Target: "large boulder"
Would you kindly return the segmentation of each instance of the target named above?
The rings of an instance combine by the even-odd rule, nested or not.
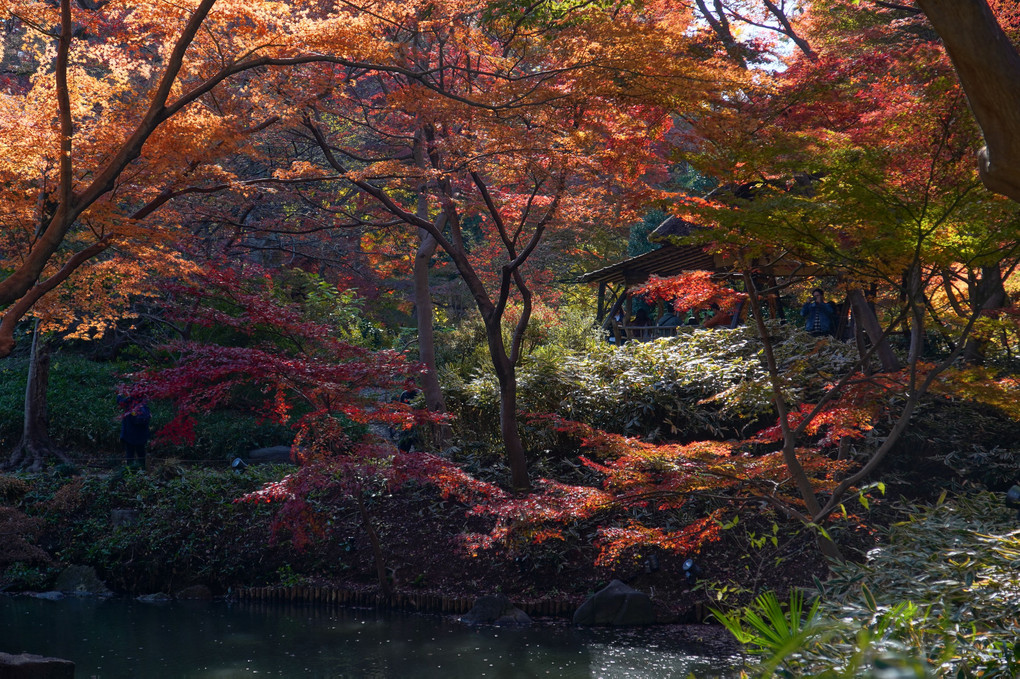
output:
[[[94,569],[89,566],[71,565],[66,568],[57,579],[54,590],[81,596],[111,596],[112,592],[108,589],[103,581],[99,579]]]
[[[0,679],[74,679],[75,669],[75,664],[68,660],[29,654],[14,655],[0,652]]]
[[[196,584],[177,591],[175,595],[178,600],[210,600],[214,597],[211,591],[207,586],[200,584]]]
[[[590,596],[576,611],[573,618],[574,624],[587,626],[596,625],[631,626],[649,625],[656,623],[656,617],[650,597],[646,594],[632,588],[618,580],[613,580],[609,585]]]
[[[514,606],[512,602],[504,595],[491,595],[478,598],[471,610],[460,618],[460,621],[468,625],[489,624],[500,626],[518,626],[529,625],[531,621],[530,617],[522,610]]]
[[[282,446],[274,446],[252,450],[248,454],[248,462],[253,463],[294,463],[291,446]]]

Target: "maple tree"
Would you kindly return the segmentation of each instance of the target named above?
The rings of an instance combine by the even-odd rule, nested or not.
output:
[[[0,287],[4,321],[0,327],[0,354],[8,356],[14,345],[13,326],[42,298],[61,285],[78,269],[112,249],[159,248],[176,239],[179,223],[170,211],[176,198],[238,187],[237,176],[220,162],[247,146],[255,134],[273,126],[317,93],[282,86],[300,65],[326,61],[364,68],[393,69],[395,45],[382,38],[388,14],[400,15],[412,5],[403,2],[376,13],[348,5],[325,11],[318,3],[246,3],[206,0],[170,5],[155,2],[51,3],[17,0],[2,6],[7,19],[0,99],[0,138],[3,144],[0,174],[5,189],[2,209],[5,271]],[[271,177],[248,178],[247,186],[286,183]],[[407,78],[422,78],[425,74],[404,70]]]
[[[591,223],[606,212],[620,216],[654,193],[648,183],[663,162],[653,142],[670,128],[669,106],[699,107],[711,93],[709,72],[689,58],[685,31],[689,17],[666,6],[628,7],[568,6],[540,15],[551,8],[509,6],[494,14],[489,3],[463,3],[407,14],[392,26],[392,37],[403,44],[404,54],[399,70],[368,77],[359,68],[326,73],[329,94],[318,98],[303,122],[305,136],[314,142],[305,158],[276,173],[279,178],[321,176],[323,164],[363,193],[360,208],[397,219],[419,236],[419,249],[415,261],[419,338],[426,364],[432,318],[426,278],[428,262],[438,247],[451,259],[482,316],[490,355],[500,388],[500,426],[515,488],[528,487],[527,463],[517,424],[515,371],[534,304],[534,260],[548,234]],[[502,330],[507,305],[517,299],[522,310],[505,345]],[[647,69],[642,60],[649,48],[664,54],[655,69]],[[407,79],[407,70],[430,74],[426,79]]]
[[[325,414],[342,415],[352,422],[408,423],[412,421],[407,406],[380,400],[369,390],[405,388],[414,370],[397,351],[374,352],[343,340],[344,328],[308,318],[306,313],[290,299],[290,292],[275,282],[278,278],[254,265],[209,265],[180,283],[167,282],[170,303],[165,318],[179,327],[192,327],[186,337],[170,341],[163,348],[174,358],[171,366],[147,369],[133,375],[130,390],[132,396],[169,399],[175,404],[175,416],[162,428],[160,436],[171,441],[190,441],[196,416],[231,403],[241,394],[249,394],[241,403],[281,423],[294,425],[312,439],[306,444],[314,450],[314,432],[305,430],[307,420],[320,420]],[[220,342],[202,341],[200,328],[208,328]]]
[[[803,3],[781,0],[711,0],[695,0],[696,7],[706,26],[704,33],[722,46],[726,56],[745,69],[781,59],[781,40],[787,40],[793,43],[799,51],[809,58],[815,58],[814,51],[799,25],[804,10]]]
[[[634,289],[632,294],[642,297],[650,302],[671,302],[677,314],[691,310],[708,310],[714,306],[721,312],[728,313],[733,311],[746,299],[746,295],[723,285],[717,280],[713,280],[714,276],[712,272],[704,271],[690,271],[674,276],[663,278],[654,275],[645,283]]]
[[[566,533],[586,524],[595,525],[595,543],[599,551],[594,565],[615,568],[652,548],[687,557],[696,556],[707,544],[718,539],[728,516],[747,507],[764,502],[788,512],[803,504],[799,497],[775,490],[787,487],[787,470],[781,452],[749,456],[739,442],[698,441],[687,444],[653,444],[595,429],[588,425],[551,416],[534,417],[575,441],[586,451],[579,461],[603,477],[601,488],[539,479],[532,494],[520,497],[474,477],[444,459],[425,454],[420,458],[421,480],[436,486],[442,496],[467,504],[469,514],[491,518],[493,525],[486,533],[469,533],[462,536],[463,547],[474,556],[497,545],[513,553],[527,545],[568,539]],[[804,467],[819,489],[832,490],[852,465],[847,461],[835,461],[815,450],[803,450]],[[840,427],[837,417],[817,426],[822,429]]]
[[[700,212],[718,226],[707,237],[738,264],[763,346],[778,416],[775,435],[806,508],[805,523],[819,524],[840,504],[842,494],[874,471],[895,444],[924,393],[945,384],[940,377],[963,351],[979,318],[1006,301],[1001,282],[1015,266],[1016,206],[983,190],[970,158],[980,140],[944,52],[921,30],[923,18],[902,19],[895,8],[815,1],[802,24],[812,52],[792,56],[787,68],[722,116],[697,122],[703,135],[701,167],[731,183],[715,196],[716,205]],[[858,341],[861,358],[856,367],[833,379],[819,399],[810,403],[792,403],[760,306],[759,267],[777,261],[780,253],[807,266],[842,277],[860,324],[870,316],[861,289],[872,288],[884,297],[889,323],[884,329],[876,322]],[[882,361],[904,399],[893,425],[860,468],[849,475],[824,500],[804,470],[799,445],[819,423],[838,416],[849,425],[841,433],[846,437],[875,418],[875,408],[888,397],[870,390],[870,405],[862,405],[859,385],[884,379],[865,375],[869,359],[881,348],[884,337],[905,322],[910,340],[904,369],[890,352]],[[953,308],[948,319],[937,297],[943,277],[961,273],[972,281],[970,309]],[[953,350],[934,366],[922,361],[927,323],[935,322]],[[828,557],[841,558],[838,548],[823,535],[818,542]]]
[[[909,21],[923,14],[940,37],[969,100],[970,106],[984,135],[984,146],[977,151],[977,164],[982,180],[990,190],[1020,201],[1020,180],[1012,169],[1020,153],[1020,100],[1010,84],[1020,78],[1020,56],[1016,48],[1016,17],[1013,3],[982,0],[959,2],[952,0],[917,0],[913,2],[888,2],[877,0],[849,5],[820,2],[799,3],[767,0],[695,0],[699,14],[705,23],[705,34],[718,43],[729,58],[742,67],[748,68],[763,62],[783,63],[786,58],[774,39],[781,36],[791,42],[801,54],[812,60],[817,55],[810,26],[824,12],[835,18],[845,11],[852,14],[862,9],[882,11],[886,22]]]
[[[326,492],[355,500],[372,544],[383,590],[388,591],[383,550],[363,498],[377,484],[395,481],[395,457],[402,455],[391,443],[358,428],[373,425],[401,428],[428,422],[428,416],[384,395],[409,386],[417,368],[396,351],[371,351],[342,340],[343,328],[312,320],[279,278],[253,265],[236,266],[208,265],[184,282],[166,284],[170,299],[166,318],[180,327],[193,327],[191,337],[169,341],[162,349],[172,357],[170,365],[151,367],[132,375],[124,393],[134,398],[168,399],[174,406],[174,415],[157,433],[157,442],[193,443],[195,416],[226,407],[243,409],[294,429],[293,456],[302,464],[298,471],[246,497],[244,501],[282,503],[275,526],[291,531],[293,544],[299,549],[324,530],[312,497]],[[202,327],[212,332],[208,340],[201,339]]]

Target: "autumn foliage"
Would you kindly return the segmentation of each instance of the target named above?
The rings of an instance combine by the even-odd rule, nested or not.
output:
[[[178,334],[159,348],[162,364],[139,371],[125,391],[174,405],[162,440],[193,443],[195,418],[231,407],[292,427],[298,471],[244,499],[281,505],[279,520],[299,546],[326,530],[316,501],[355,501],[372,535],[365,497],[410,481],[429,484],[490,522],[491,530],[464,538],[467,552],[560,540],[577,524],[592,524],[604,566],[648,546],[691,555],[715,538],[730,514],[760,502],[814,526],[831,520],[836,507],[892,446],[893,436],[858,471],[832,447],[866,440],[899,397],[908,397],[898,431],[902,433],[921,394],[978,399],[1015,415],[1016,381],[985,368],[959,368],[956,357],[978,364],[1015,318],[1005,284],[1020,260],[1020,214],[1014,204],[983,189],[973,158],[983,142],[950,60],[921,15],[896,3],[817,0],[787,12],[785,3],[727,0],[710,3],[477,0],[382,0],[372,4],[195,0],[174,3],[11,0],[3,4],[5,43],[0,66],[0,357],[13,352],[17,324],[32,315],[73,339],[95,338],[144,300],[160,297],[161,321]],[[681,203],[703,227],[698,237],[743,268],[742,292],[703,270],[650,280],[629,293],[679,310],[753,308],[778,421],[732,440],[649,443],[557,418],[535,420],[578,443],[583,470],[601,478],[599,487],[532,478],[518,408],[518,369],[542,336],[526,332],[534,317],[546,316],[575,254],[606,258],[610,239],[652,206],[674,210]],[[443,456],[397,450],[383,433],[442,419],[392,399],[429,371],[431,408],[442,399],[431,339],[437,273],[478,311],[496,385],[501,453],[508,462],[511,490],[474,477]],[[794,384],[797,359],[777,364],[756,297],[754,277],[778,262],[839,280],[842,292],[871,290],[884,337],[857,335],[860,361],[816,385]],[[199,266],[197,241],[208,251],[238,253],[242,243],[266,261],[291,258],[310,268],[350,267],[328,280],[397,280],[415,275],[413,296],[379,291],[395,307],[415,310],[421,366],[397,351],[368,349],[310,310],[303,293],[247,259]],[[894,332],[910,337],[906,367],[871,375],[869,350]],[[682,195],[669,183],[669,165],[681,159],[718,185],[710,197]],[[951,350],[943,365],[921,360],[931,326]],[[1005,3],[993,3],[1015,37],[1017,12]]]
[[[635,288],[632,294],[642,297],[650,302],[670,302],[678,313],[683,313],[689,310],[705,310],[716,307],[723,312],[730,312],[746,299],[746,295],[724,285],[708,271],[690,271],[674,276],[663,278],[654,275],[645,283]]]
[[[492,484],[477,480],[446,460],[424,455],[420,480],[436,485],[443,496],[466,504],[471,514],[488,517],[494,522],[491,532],[465,535],[463,545],[472,556],[496,545],[512,552],[529,544],[567,539],[567,532],[586,525],[593,526],[599,553],[595,565],[618,568],[636,555],[657,549],[685,556],[697,555],[706,543],[718,539],[723,524],[746,505],[766,501],[780,508],[785,504],[801,509],[803,505],[795,493],[774,491],[785,486],[786,468],[780,451],[754,455],[740,442],[701,441],[688,444],[652,444],[595,429],[587,425],[555,418],[538,418],[577,441],[584,451],[579,461],[602,476],[602,488],[568,484],[548,479],[539,480],[533,493],[523,496],[511,494]],[[835,461],[816,450],[804,449],[800,454],[819,491],[831,490],[852,463]],[[673,516],[686,516],[680,527],[665,527]],[[631,510],[639,510],[644,519],[637,519]]]
[[[168,284],[166,290],[172,303],[167,312],[168,320],[188,329],[193,337],[174,340],[162,347],[172,361],[167,367],[147,369],[132,376],[131,395],[170,400],[175,406],[175,415],[159,434],[170,441],[185,442],[191,440],[195,416],[228,406],[246,407],[282,424],[293,426],[298,433],[297,446],[309,457],[352,445],[337,417],[356,424],[377,423],[401,427],[410,426],[415,417],[407,405],[380,399],[380,395],[410,386],[416,367],[394,351],[372,351],[337,339],[339,329],[308,318],[299,305],[288,299],[290,291],[277,285],[271,275],[255,266],[241,268],[210,265],[187,281]],[[194,339],[205,329],[221,341]]]

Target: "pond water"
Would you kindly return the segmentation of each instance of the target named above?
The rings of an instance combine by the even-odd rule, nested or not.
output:
[[[300,605],[279,605],[181,602],[150,604],[131,600],[70,598],[54,601],[33,598],[0,596],[0,652],[25,652],[70,659],[76,663],[76,679],[236,679],[247,677],[363,678],[367,679],[452,677],[510,679],[541,677],[636,679],[733,676],[731,660],[706,657],[661,639],[662,635],[647,631],[582,630],[566,625],[536,625],[528,629],[470,628],[446,617]]]

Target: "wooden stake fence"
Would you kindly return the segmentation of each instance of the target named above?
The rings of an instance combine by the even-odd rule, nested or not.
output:
[[[456,597],[424,592],[403,592],[387,597],[376,592],[327,587],[298,586],[294,587],[257,587],[236,589],[231,596],[238,601],[276,603],[316,603],[342,606],[365,607],[416,612],[461,615],[466,613],[474,606],[474,597]],[[571,618],[579,604],[576,600],[548,599],[529,602],[515,602],[516,606],[532,617],[554,617]]]

